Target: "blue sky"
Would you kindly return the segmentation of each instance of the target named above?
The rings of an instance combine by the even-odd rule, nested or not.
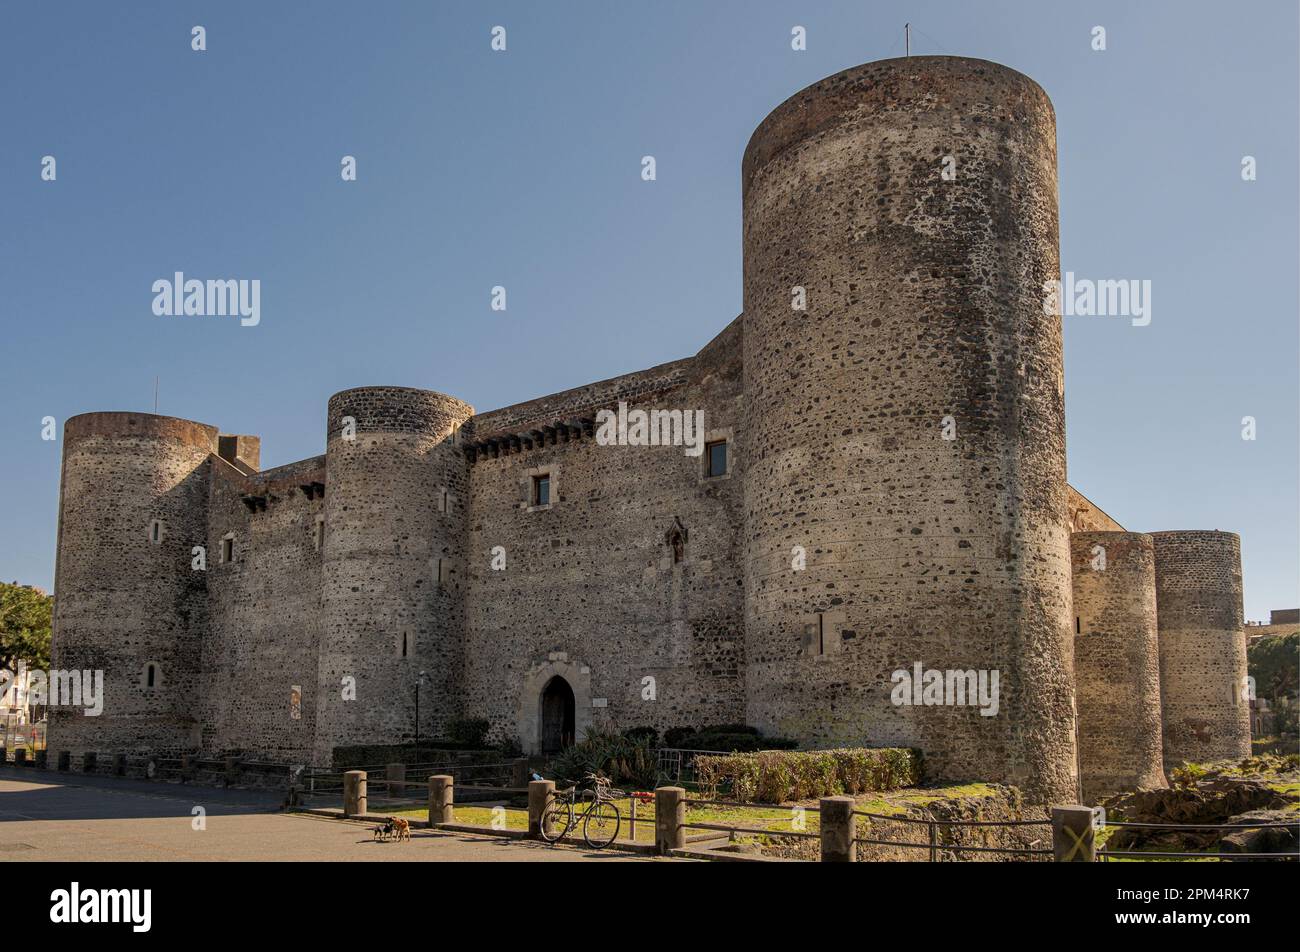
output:
[[[323,452],[326,399],[345,387],[389,383],[443,390],[486,410],[692,354],[741,310],[740,154],[764,115],[800,87],[848,66],[901,53],[903,21],[914,23],[913,52],[987,57],[1031,75],[1053,98],[1058,119],[1062,268],[1083,276],[1152,280],[1152,324],[1097,318],[1065,319],[1069,479],[1129,529],[1220,528],[1242,534],[1248,618],[1298,604],[1298,474],[1297,8],[1294,3],[795,2],[517,3],[173,3],[7,3],[0,14],[0,309],[4,330],[0,577],[52,587],[61,443],[40,440],[40,419],[94,410],[151,410],[155,375],[161,377],[159,411],[262,437],[264,467]],[[260,278],[262,323],[154,317],[151,284],[180,270],[192,276]],[[508,311],[489,310],[491,286],[508,287]],[[656,156],[658,181],[640,180],[640,156]],[[357,156],[358,181],[340,180],[342,155]],[[790,28],[807,27],[808,51],[790,50]],[[489,30],[506,26],[508,51],[491,51]],[[1256,156],[1258,180],[1241,181],[1241,156]],[[207,28],[207,52],[190,50],[193,25]],[[40,181],[43,155],[56,156],[57,181]],[[1241,417],[1257,418],[1258,439],[1241,440]],[[1107,28],[1107,51],[1091,50],[1093,26]]]

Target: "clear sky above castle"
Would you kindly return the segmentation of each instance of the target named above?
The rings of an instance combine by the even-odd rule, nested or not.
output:
[[[1058,121],[1062,269],[1082,277],[1151,280],[1152,323],[1093,317],[1065,318],[1069,480],[1129,529],[1218,528],[1241,533],[1247,618],[1297,604],[1297,455],[1297,8],[1289,3],[1090,3],[1077,9],[1037,3],[742,2],[637,4],[315,3],[309,12],[265,4],[138,3],[125,11],[90,2],[13,7],[0,30],[0,129],[1,286],[7,351],[3,379],[0,576],[52,588],[61,445],[41,440],[41,419],[94,410],[152,410],[155,376],[161,377],[158,411],[262,436],[264,467],[323,453],[326,398],[347,387],[387,383],[438,389],[486,410],[692,354],[741,311],[740,158],[751,131],[773,107],[804,85],[851,65],[902,53],[902,23],[913,22],[913,52],[982,56],[1027,73],[1052,96]],[[152,283],[180,271],[195,277],[261,280],[260,322],[154,316]],[[495,24],[508,28],[506,53],[488,48]],[[207,27],[207,51],[190,50],[192,25]],[[342,156],[357,157],[357,182],[340,180]],[[790,50],[792,26],[807,27],[807,51]],[[42,156],[57,157],[57,181],[41,181]],[[507,287],[507,311],[489,308],[494,285]],[[641,180],[642,156],[656,156],[657,181]],[[1244,155],[1258,160],[1257,181],[1241,181]],[[1106,26],[1107,50],[1093,51],[1090,30]],[[1242,417],[1256,417],[1258,439],[1241,439]]]

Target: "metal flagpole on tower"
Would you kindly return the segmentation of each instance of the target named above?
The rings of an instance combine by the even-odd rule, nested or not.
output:
[[[910,56],[910,23],[905,23],[905,56]]]

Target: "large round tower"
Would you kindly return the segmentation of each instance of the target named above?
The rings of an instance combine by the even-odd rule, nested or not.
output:
[[[1164,787],[1154,551],[1150,535],[1118,531],[1075,532],[1071,537],[1075,623],[1074,659],[1077,699],[1081,787],[1085,804],[1117,792]]]
[[[103,672],[104,700],[102,715],[88,717],[80,707],[52,706],[48,743],[51,750],[151,753],[179,751],[198,746],[194,723],[206,591],[205,572],[193,569],[192,547],[206,545],[209,455],[217,451],[217,428],[177,418],[138,413],[105,412],[78,415],[65,422],[56,573],[52,668],[61,671]]]
[[[1248,694],[1245,690],[1247,667],[1243,614],[1240,539],[1235,533],[1212,531],[1175,531],[1152,533],[1154,540],[1165,768],[1170,771],[1182,763],[1248,757],[1251,752]]]
[[[923,749],[932,777],[995,779],[1020,785],[1037,802],[1075,796],[1069,563],[1060,317],[1044,312],[1044,283],[1059,279],[1055,130],[1053,106],[1040,86],[1013,70],[983,60],[912,56],[857,66],[809,86],[775,109],[753,134],[743,159],[746,610],[747,697],[750,722],[809,742],[908,745]],[[998,676],[997,704],[931,704],[898,688],[894,672],[913,673],[958,670]]]
[[[339,392],[329,400],[322,596],[323,617],[315,762],[330,763],[335,745],[390,742],[414,734],[417,682],[419,686],[420,736],[432,739],[458,711],[462,645],[465,515],[468,492],[468,465],[459,441],[458,428],[474,414],[471,406],[440,393],[400,387],[368,387]]]

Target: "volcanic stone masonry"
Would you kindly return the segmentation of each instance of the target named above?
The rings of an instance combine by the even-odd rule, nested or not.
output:
[[[1230,533],[1130,533],[1066,484],[1061,317],[1043,314],[1043,285],[1059,275],[1055,119],[1050,99],[1031,79],[998,64],[956,57],[908,57],[856,66],[796,93],[759,125],[743,155],[744,311],[693,357],[483,414],[447,395],[395,386],[351,389],[329,399],[325,456],[259,471],[259,439],[184,420],[134,413],[84,413],[65,424],[54,635],[55,668],[103,668],[108,689],[102,717],[55,708],[49,745],[74,752],[198,753],[329,764],[338,745],[403,742],[418,732],[433,739],[456,718],[487,719],[493,736],[544,754],[591,730],[745,722],[809,745],[906,745],[922,749],[932,778],[1012,782],[1039,803],[1164,783],[1161,762],[1249,753],[1248,713],[1236,687],[1244,666],[1239,542]],[[599,414],[619,407],[704,412],[703,454],[679,445],[607,445],[596,437]],[[918,664],[931,672],[998,672],[997,710],[969,703],[896,704],[891,679]],[[1106,547],[1105,568],[1093,567],[1093,546]]]

